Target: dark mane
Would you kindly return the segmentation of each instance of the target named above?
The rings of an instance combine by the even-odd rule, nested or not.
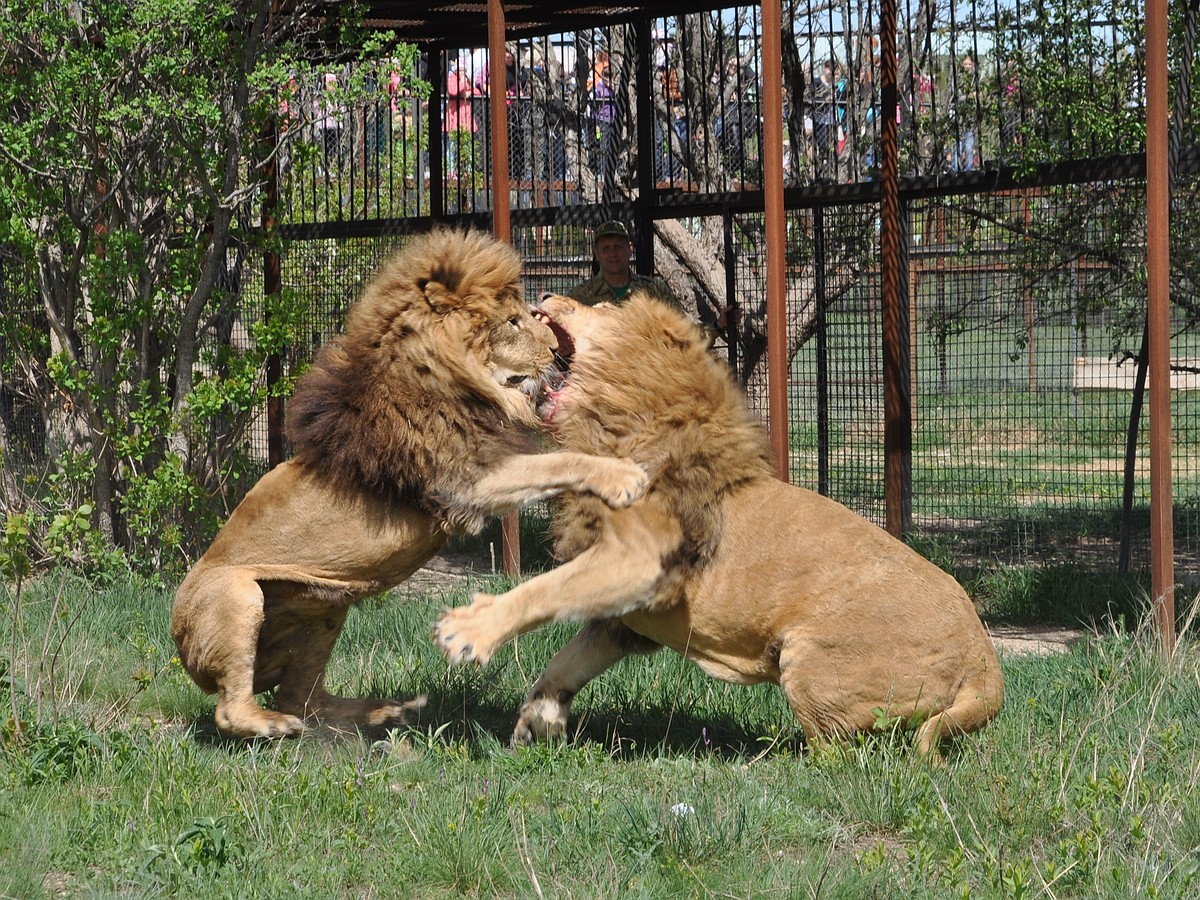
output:
[[[516,452],[535,452],[538,443],[529,428],[512,418],[496,400],[499,389],[480,362],[487,316],[495,310],[496,298],[519,292],[519,259],[511,248],[480,233],[438,231],[415,239],[385,262],[348,315],[347,332],[321,350],[311,368],[300,380],[288,407],[287,435],[299,459],[325,476],[400,501],[418,505],[451,531],[476,531],[482,526],[483,511],[462,506],[456,499],[481,463]]]

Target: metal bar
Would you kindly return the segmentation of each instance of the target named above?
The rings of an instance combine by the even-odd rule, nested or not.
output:
[[[786,238],[783,197],[782,27],[781,0],[765,0],[761,5],[763,36],[761,51],[763,79],[763,108],[764,216],[765,220],[768,386],[768,410],[771,444],[778,474],[785,482],[790,480],[788,437],[787,370]]]
[[[1147,237],[1149,385],[1150,405],[1149,436],[1150,440],[1151,594],[1165,653],[1172,653],[1175,645],[1173,539],[1170,366],[1169,249],[1169,170],[1167,34],[1167,0],[1147,0],[1146,13],[1147,122]]]
[[[273,117],[266,130],[265,148],[266,157],[260,171],[265,185],[262,212],[264,308],[272,297],[278,299],[282,292],[281,258],[276,241],[279,209],[278,147],[279,141],[278,120]],[[274,392],[282,377],[282,363],[279,353],[270,353],[266,363],[266,384],[268,392],[266,407],[268,467],[273,469],[284,461],[284,423],[285,417],[284,400]]]
[[[819,206],[813,209],[813,244],[815,301],[817,305],[815,326],[818,454],[818,469],[817,492],[827,497],[829,493],[829,474],[830,454],[829,431],[829,398],[827,312],[824,208]]]
[[[436,219],[445,214],[444,144],[443,109],[448,68],[445,52],[438,50],[428,52],[428,78],[431,88],[428,104],[429,108],[428,125],[428,147],[430,168],[429,207],[431,216]],[[418,159],[416,168],[419,177],[421,167]]]
[[[912,426],[908,356],[907,304],[902,296],[902,283],[906,283],[901,264],[901,227],[899,202],[897,113],[896,0],[883,0],[880,10],[881,62],[881,194],[881,278],[883,316],[884,442],[885,521],[888,532],[899,538],[911,528]]]
[[[492,164],[493,232],[498,241],[511,242],[511,227],[509,195],[507,112],[505,50],[505,22],[503,6],[500,0],[488,0],[488,27],[489,47],[488,78],[490,127]],[[521,568],[521,552],[518,512],[512,512],[502,516],[502,563],[504,573],[512,577],[519,576]]]
[[[727,209],[722,212],[723,250],[725,265],[725,294],[724,305],[731,310],[726,319],[727,360],[735,379],[739,378],[738,344],[739,340],[737,327],[739,306],[737,295],[737,266],[733,233],[734,228],[733,213]]]
[[[652,53],[650,23],[648,19],[640,19],[633,25],[636,50],[635,62],[637,170],[638,201],[636,209],[637,253],[637,269],[640,274],[654,274],[654,260],[653,221],[649,214],[649,200],[652,196],[654,187],[653,119],[654,113],[651,92],[651,75],[650,70]],[[612,159],[605,162],[605,172],[609,171],[616,165]]]

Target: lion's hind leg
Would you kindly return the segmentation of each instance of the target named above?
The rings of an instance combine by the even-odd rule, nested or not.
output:
[[[940,745],[949,739],[979,730],[996,716],[1003,702],[1003,684],[999,671],[998,661],[993,657],[991,661],[963,683],[950,706],[927,719],[916,731],[916,746],[921,755],[935,763],[941,760]]]
[[[270,637],[259,643],[262,657],[280,663],[281,673],[274,703],[281,713],[302,719],[370,726],[400,724],[407,720],[410,713],[424,706],[425,697],[406,702],[382,698],[350,698],[333,695],[325,689],[326,670],[335,644],[343,629],[349,606],[331,604],[319,610],[286,609],[268,618]]]
[[[514,746],[533,744],[536,740],[564,736],[572,700],[582,687],[627,655],[654,652],[661,645],[634,632],[617,620],[597,620],[588,623],[557,652],[535,684],[522,705],[511,742]]]
[[[276,673],[256,673],[260,635],[264,620],[264,595],[252,572],[234,567],[198,568],[190,574],[178,592],[174,608],[172,630],[184,665],[197,684],[217,697],[215,719],[218,729],[227,736],[247,738],[260,737],[275,738],[298,734],[304,729],[298,717],[263,709],[254,698],[255,692],[274,686]]]

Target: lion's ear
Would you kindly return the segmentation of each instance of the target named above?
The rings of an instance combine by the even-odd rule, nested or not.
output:
[[[441,282],[433,280],[424,280],[420,285],[426,299],[433,310],[440,314],[447,313],[461,304],[461,299]]]

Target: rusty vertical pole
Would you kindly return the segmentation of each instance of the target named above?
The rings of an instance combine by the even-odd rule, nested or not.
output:
[[[1151,480],[1150,514],[1151,522],[1151,593],[1165,652],[1172,653],[1175,645],[1174,596],[1170,367],[1169,244],[1169,164],[1167,36],[1167,0],[1147,0],[1146,15],[1147,121],[1146,169],[1147,173],[1148,370],[1150,403],[1149,425]]]
[[[497,239],[507,242],[511,241],[509,194],[509,167],[505,57],[505,17],[502,3],[498,0],[488,0],[488,34],[489,42],[488,69],[489,113],[490,123],[492,175],[491,186],[493,201],[493,231]]]
[[[487,0],[489,45],[488,80],[491,147],[493,215],[493,233],[498,240],[511,242],[511,222],[510,218],[508,132],[505,59],[505,38],[506,26],[503,6],[500,0]],[[502,562],[504,574],[514,577],[520,574],[521,566],[519,512],[513,512],[502,516]]]
[[[262,213],[264,306],[269,306],[270,298],[278,300],[282,291],[281,258],[278,245],[278,153],[279,131],[277,118],[272,117],[263,139],[265,152],[261,170],[264,186]],[[284,460],[284,398],[275,394],[282,377],[282,366],[279,354],[273,351],[268,357],[266,363],[267,409],[267,443],[268,465],[272,470]]]
[[[783,199],[783,153],[781,0],[766,0],[762,3],[763,151],[764,175],[764,213],[766,240],[767,356],[768,368],[768,411],[771,445],[778,474],[785,481],[790,480],[787,393],[788,369],[787,346],[786,261],[786,235]]]
[[[651,211],[654,204],[652,197],[655,186],[653,134],[655,113],[653,100],[651,67],[653,56],[651,26],[649,18],[640,18],[633,23],[636,50],[635,65],[635,105],[636,123],[635,136],[638,162],[636,176],[638,202],[634,212],[637,237],[637,271],[642,274],[654,274],[654,229]]]
[[[901,244],[903,237],[898,188],[897,81],[896,36],[896,0],[882,0],[880,8],[881,96],[881,268],[883,319],[884,442],[885,521],[888,532],[899,538],[911,527],[911,479],[912,417],[910,401],[907,306],[901,287],[907,281],[904,277]]]

